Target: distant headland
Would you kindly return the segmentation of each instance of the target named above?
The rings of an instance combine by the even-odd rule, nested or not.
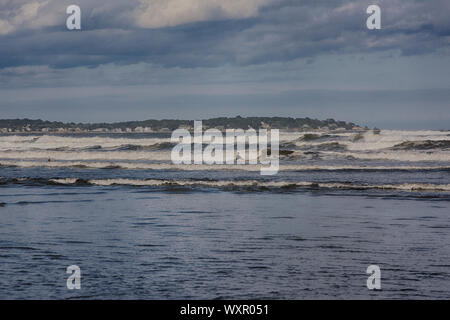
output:
[[[193,120],[153,120],[133,121],[110,123],[67,123],[55,121],[36,120],[26,119],[0,119],[0,133],[40,132],[41,133],[87,133],[91,132],[104,133],[133,133],[170,132],[181,127],[188,130],[193,130]],[[352,122],[338,121],[333,119],[321,120],[308,118],[274,117],[245,117],[238,116],[234,117],[221,117],[203,120],[203,124],[204,128],[215,128],[222,130],[236,128],[249,129],[247,128],[262,129],[268,129],[272,128],[287,131],[309,131],[313,130],[330,131],[359,131],[368,130],[368,128],[363,128]]]

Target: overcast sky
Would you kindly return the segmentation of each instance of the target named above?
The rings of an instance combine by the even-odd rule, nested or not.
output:
[[[85,122],[136,120],[156,118],[201,119],[219,116],[278,116],[334,118],[382,128],[450,129],[450,0],[364,0],[360,1],[336,0],[78,0],[0,0],[0,118],[25,118]],[[81,31],[66,30],[66,7],[74,3],[82,7]],[[366,26],[366,9],[371,4],[380,5],[382,14],[381,30],[368,30]]]

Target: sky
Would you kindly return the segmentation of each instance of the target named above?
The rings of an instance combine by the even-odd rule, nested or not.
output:
[[[204,119],[222,116],[282,116],[345,120],[372,127],[407,129],[450,129],[450,0],[327,0],[95,0],[0,0],[0,118],[24,118],[79,122],[108,122],[151,119]],[[81,30],[67,30],[66,25],[66,7],[76,3],[81,9]],[[381,30],[368,30],[366,8],[373,3],[381,7]]]

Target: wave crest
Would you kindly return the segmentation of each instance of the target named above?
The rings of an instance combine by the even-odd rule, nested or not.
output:
[[[248,180],[205,180],[151,179],[130,179],[126,178],[108,179],[61,178],[53,178],[49,179],[37,178],[0,178],[0,184],[31,184],[89,186],[131,186],[168,187],[172,186],[185,187],[231,188],[235,189],[246,188],[252,188],[266,190],[287,189],[291,190],[300,189],[325,189],[348,190],[393,190],[409,192],[450,192],[450,184],[434,184],[414,183],[392,184],[358,184],[347,182],[325,182],[303,181],[270,181]]]
[[[408,141],[400,143],[391,148],[394,150],[426,150],[435,149],[446,150],[450,149],[450,140],[426,140],[424,141]]]

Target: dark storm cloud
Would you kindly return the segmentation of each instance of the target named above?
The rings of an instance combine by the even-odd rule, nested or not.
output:
[[[7,39],[0,49],[1,67],[27,65],[48,65],[57,67],[95,66],[108,63],[129,64],[144,62],[159,64],[166,66],[215,66],[229,60],[225,51],[220,51],[213,48],[220,44],[220,36],[234,31],[235,27],[228,29],[221,29],[211,23],[209,27],[210,32],[205,33],[193,27],[174,30],[159,29],[153,30],[135,29],[137,30],[108,29],[67,33],[63,31],[47,33],[35,33],[20,37]]]
[[[321,54],[340,53],[359,53],[389,50],[397,50],[406,55],[417,55],[449,48],[450,24],[448,17],[450,6],[449,1],[410,1],[404,0],[376,1],[382,7],[382,30],[370,31],[365,27],[366,15],[365,8],[374,1],[290,1],[277,0],[263,2],[257,14],[244,18],[224,19],[220,14],[216,20],[215,15],[196,22],[195,11],[191,23],[173,22],[171,26],[158,25],[147,27],[137,16],[139,1],[81,1],[82,15],[82,31],[65,31],[65,1],[46,1],[33,16],[33,7],[21,9],[24,3],[33,4],[33,1],[0,1],[0,26],[4,28],[0,35],[0,68],[35,65],[46,65],[56,68],[65,68],[81,66],[93,67],[107,63],[132,64],[143,62],[170,67],[185,67],[264,64],[268,62],[292,60],[299,58],[313,58]]]

